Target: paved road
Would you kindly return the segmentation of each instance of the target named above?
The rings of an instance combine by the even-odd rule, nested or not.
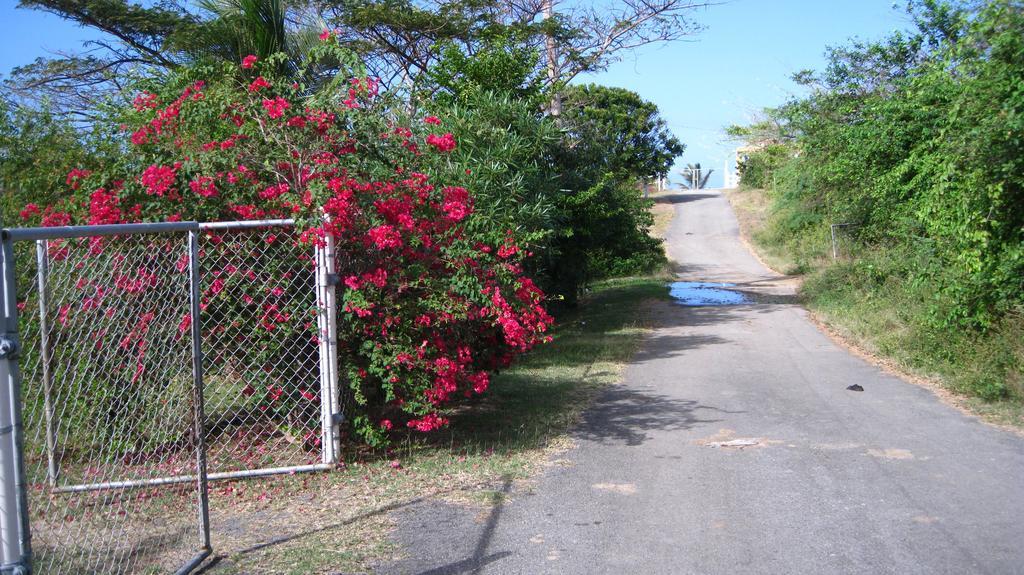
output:
[[[403,514],[396,537],[406,548],[409,559],[380,569],[384,573],[420,574],[845,573],[1024,573],[1024,438],[982,424],[939,402],[930,392],[886,374],[843,351],[814,328],[784,282],[761,266],[739,242],[736,223],[726,200],[715,190],[671,196],[677,213],[669,235],[669,254],[681,265],[681,279],[735,282],[760,303],[722,307],[666,306],[664,325],[654,332],[626,372],[624,384],[608,390],[576,433],[579,445],[564,456],[572,465],[550,467],[529,491],[519,491],[488,515],[440,502],[418,506]],[[864,393],[845,390],[853,382],[864,386]]]

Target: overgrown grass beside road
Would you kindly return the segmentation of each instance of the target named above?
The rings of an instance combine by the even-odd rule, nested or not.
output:
[[[909,255],[896,248],[870,247],[847,243],[839,260],[832,259],[829,229],[797,238],[782,232],[787,212],[768,192],[758,189],[731,190],[728,195],[747,236],[763,260],[780,272],[805,275],[801,293],[807,305],[825,323],[850,342],[870,352],[891,360],[903,371],[939,382],[946,388],[959,394],[972,411],[995,423],[1024,427],[1024,317],[1019,313],[1007,314],[989,331],[953,330],[936,325],[930,319],[936,295],[932,284],[909,281],[899,270]]]
[[[762,225],[751,236],[782,271],[806,273],[804,293],[809,305],[850,335],[909,370],[941,379],[951,389],[971,397],[982,411],[998,410],[1003,417],[1020,422],[1019,405],[1024,399],[1024,375],[1024,176],[1024,92],[1019,79],[1024,75],[1024,6],[1016,0],[951,1],[947,2],[909,2],[906,10],[913,25],[879,40],[855,41],[826,51],[827,65],[821,72],[801,71],[793,80],[808,87],[806,95],[765,111],[763,118],[747,126],[731,126],[728,132],[751,145],[738,167],[745,186],[770,190],[756,201],[738,195],[738,205],[762,209]]]

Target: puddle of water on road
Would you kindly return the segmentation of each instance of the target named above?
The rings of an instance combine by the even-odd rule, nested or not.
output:
[[[686,306],[713,306],[736,305],[750,302],[746,295],[723,288],[733,287],[735,284],[723,283],[695,282],[674,282],[669,284],[671,296],[679,303]]]

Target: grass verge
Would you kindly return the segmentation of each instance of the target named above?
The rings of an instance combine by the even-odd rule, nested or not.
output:
[[[824,327],[844,343],[913,381],[933,388],[947,401],[994,424],[1024,431],[1024,314],[1009,314],[987,333],[945,329],[929,321],[929,307],[935,300],[932,286],[911,284],[901,279],[899,260],[907,255],[881,249],[864,250],[834,261],[829,253],[828,237],[783,238],[774,220],[781,215],[774,211],[770,195],[763,190],[745,189],[726,192],[745,235],[762,259],[771,267],[784,273],[801,273],[805,276],[801,290],[802,299]]]
[[[487,506],[503,495],[496,488],[503,483],[526,480],[549,460],[552,454],[572,444],[567,433],[599,390],[618,381],[623,367],[642,343],[642,335],[654,321],[646,301],[667,298],[664,278],[656,276],[606,281],[595,286],[576,310],[563,314],[553,334],[553,342],[534,351],[517,366],[496,376],[487,395],[454,415],[449,430],[427,437],[411,435],[388,451],[353,453],[344,468],[329,473],[214,485],[211,497],[214,543],[220,559],[206,572],[220,574],[252,573],[287,574],[367,572],[373,564],[393,558],[400,552],[386,541],[392,527],[389,512],[431,497]]]

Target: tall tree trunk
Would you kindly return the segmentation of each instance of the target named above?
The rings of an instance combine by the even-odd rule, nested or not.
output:
[[[547,69],[549,81],[553,88],[558,81],[560,76],[556,41],[551,32],[549,31],[546,39]],[[549,105],[549,113],[553,116],[559,116],[561,112],[561,98],[556,89],[553,89],[551,101]],[[554,10],[554,0],[544,0],[543,6],[545,19],[549,19],[553,16]]]

